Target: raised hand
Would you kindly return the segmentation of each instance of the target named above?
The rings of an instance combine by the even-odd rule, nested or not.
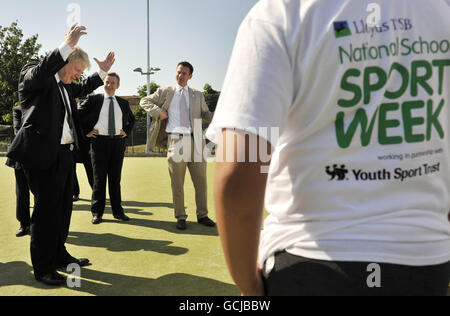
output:
[[[76,22],[69,30],[67,34],[65,34],[65,40],[68,45],[72,48],[73,48],[77,45],[79,40],[82,36],[88,34],[84,31],[86,31],[86,27],[82,26],[77,26]]]
[[[105,72],[109,72],[109,71],[111,68],[115,61],[115,54],[114,52],[110,52],[105,59],[106,60],[100,61],[96,58],[94,58],[95,62],[98,64],[99,68]]]

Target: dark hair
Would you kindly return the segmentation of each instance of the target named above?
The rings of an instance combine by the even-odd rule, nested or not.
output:
[[[108,76],[117,78],[119,85],[120,83],[120,78],[118,74],[114,72],[111,72],[106,75]]]
[[[184,67],[188,67],[190,70],[190,74],[192,75],[194,71],[194,69],[192,65],[188,62],[187,61],[183,61],[183,62],[178,63],[177,67],[181,66],[180,65]]]

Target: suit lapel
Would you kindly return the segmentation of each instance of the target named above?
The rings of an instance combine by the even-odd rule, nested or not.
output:
[[[116,97],[116,99],[122,112],[123,117],[125,117],[125,114],[128,112],[127,105],[126,101],[125,101],[119,97]]]
[[[167,111],[169,108],[171,104],[174,97],[175,91],[175,89],[171,87],[168,88],[168,89],[166,102],[163,105],[163,110]]]
[[[104,94],[99,94],[98,103],[96,111],[96,116],[97,120],[99,119],[101,111],[103,106],[104,100]]]

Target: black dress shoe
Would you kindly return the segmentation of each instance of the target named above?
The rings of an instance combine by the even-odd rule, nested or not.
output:
[[[16,237],[23,237],[30,234],[30,226],[21,226],[17,232],[16,233]]]
[[[87,266],[88,265],[90,261],[86,258],[82,258],[78,259],[72,257],[64,261],[57,264],[57,267],[58,269],[63,268],[67,268],[68,265],[72,264],[76,264],[80,266],[81,267]]]
[[[129,217],[124,214],[120,214],[122,215],[114,216],[115,219],[123,221],[129,221],[130,219]]]
[[[93,216],[92,223],[92,224],[97,225],[101,223],[102,222],[102,218],[101,217]]]
[[[203,217],[205,218],[198,219],[198,223],[199,223],[205,226],[210,227],[214,227],[217,225],[208,217]]]
[[[181,219],[177,221],[176,229],[177,228],[179,230],[186,230],[187,228],[186,220],[181,220]]]
[[[55,271],[56,272],[53,272],[41,277],[36,277],[36,279],[37,281],[45,284],[51,286],[60,286],[66,284],[67,281],[65,277],[59,274]]]

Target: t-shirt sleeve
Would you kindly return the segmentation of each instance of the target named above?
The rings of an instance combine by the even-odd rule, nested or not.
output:
[[[279,134],[281,134],[285,126],[288,114],[293,98],[293,78],[292,67],[285,42],[285,36],[281,27],[262,20],[245,19],[239,30],[222,91],[213,120],[205,136],[216,144],[223,128],[239,129],[246,131],[256,131],[259,136],[264,138],[275,147],[278,139],[268,139],[267,134],[258,131],[279,128]]]

